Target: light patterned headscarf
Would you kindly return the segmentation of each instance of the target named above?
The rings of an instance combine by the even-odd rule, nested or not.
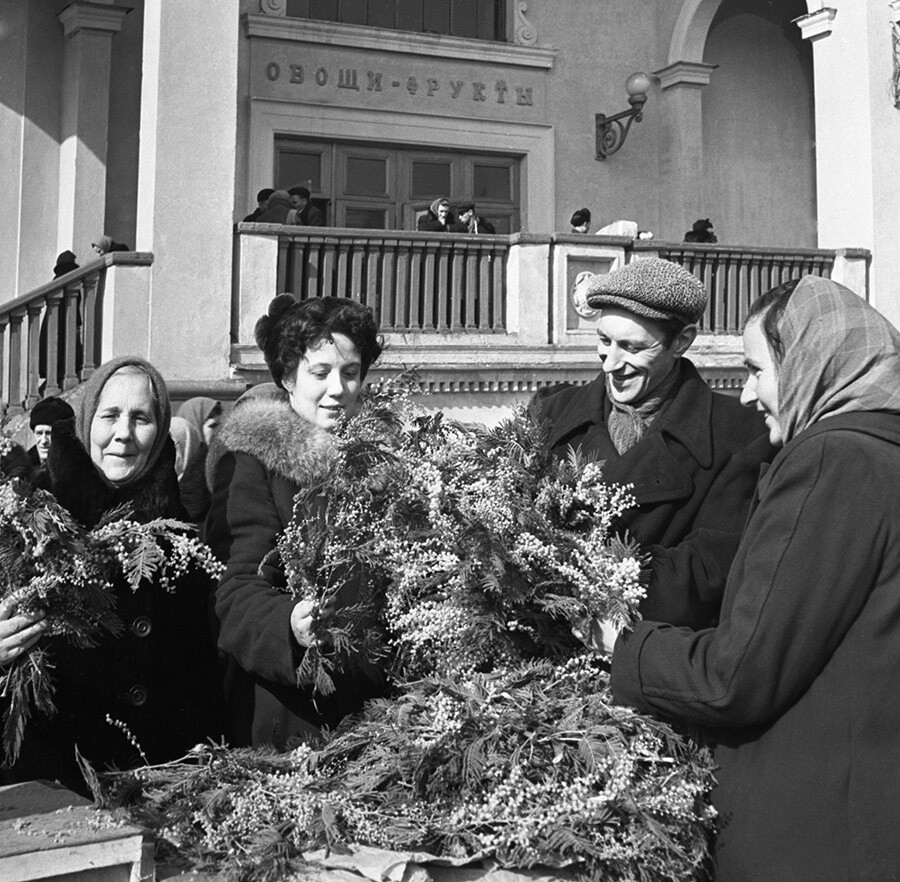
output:
[[[175,445],[176,456],[175,463],[175,470],[179,481],[182,479],[187,468],[193,464],[200,452],[202,439],[195,427],[186,419],[180,416],[171,417],[169,433]]]
[[[161,375],[151,364],[144,359],[136,356],[120,356],[108,360],[98,367],[84,386],[83,395],[75,407],[76,425],[76,435],[89,453],[91,449],[90,431],[93,419],[97,409],[102,391],[107,381],[116,373],[124,368],[135,370],[146,375],[151,385],[156,412],[156,419],[158,431],[144,467],[140,473],[134,475],[127,483],[134,483],[154,467],[168,438],[171,415],[170,401],[166,385]]]
[[[779,328],[785,347],[785,356],[778,370],[778,420],[786,442],[820,419],[842,414],[864,411],[900,413],[900,334],[888,320],[849,289],[831,280],[815,276],[806,276],[799,283],[787,303]]]

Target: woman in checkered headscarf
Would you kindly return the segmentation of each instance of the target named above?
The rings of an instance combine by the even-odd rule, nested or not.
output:
[[[758,484],[757,497],[728,577],[719,625],[699,632],[643,621],[613,644],[612,683],[617,700],[674,721],[703,726],[715,746],[718,786],[712,797],[722,819],[716,845],[716,881],[789,879],[793,881],[900,879],[900,800],[900,692],[896,684],[900,663],[900,450],[900,333],[862,298],[829,279],[810,276],[769,291],[753,307],[744,332],[745,362],[750,375],[741,400],[761,412],[779,452]],[[604,641],[609,649],[615,638],[607,629]]]

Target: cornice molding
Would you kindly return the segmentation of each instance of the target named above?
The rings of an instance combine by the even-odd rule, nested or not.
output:
[[[824,7],[793,20],[801,30],[802,37],[813,42],[830,35],[833,29],[833,23],[837,11],[834,7]]]
[[[261,14],[247,13],[244,20],[248,37],[280,40],[296,43],[308,43],[430,57],[550,70],[555,65],[556,50],[504,43],[466,39],[441,35],[422,34],[363,26],[342,24]]]
[[[662,91],[677,86],[687,86],[697,88],[708,85],[713,71],[717,68],[717,65],[700,62],[680,60],[652,73],[659,79]]]
[[[63,25],[65,37],[69,37],[81,31],[101,32],[113,34],[121,30],[123,20],[125,15],[132,11],[132,7],[112,6],[107,3],[95,2],[88,0],[78,0],[63,9],[58,15],[58,19]]]

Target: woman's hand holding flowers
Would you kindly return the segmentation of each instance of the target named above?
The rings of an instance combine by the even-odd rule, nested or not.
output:
[[[305,649],[314,643],[321,644],[322,641],[315,636],[315,628],[332,617],[335,611],[335,600],[332,596],[327,602],[321,605],[312,600],[304,600],[297,603],[292,610],[290,622],[293,635],[298,644]]]
[[[597,655],[611,657],[621,629],[607,620],[592,618],[586,633],[580,628],[573,628],[572,633],[587,646],[594,651]]]
[[[597,638],[601,648],[602,654],[611,657],[613,653],[615,645],[620,633],[621,628],[614,625],[608,620],[595,621],[595,628],[598,633]]]
[[[43,612],[15,615],[10,615],[11,611],[9,603],[0,601],[0,666],[6,666],[21,656],[36,643],[47,627]]]

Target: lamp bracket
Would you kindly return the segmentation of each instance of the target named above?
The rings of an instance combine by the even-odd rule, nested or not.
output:
[[[595,159],[604,160],[610,155],[618,151],[624,143],[632,123],[642,121],[642,109],[646,99],[646,95],[635,95],[628,99],[633,106],[629,109],[610,116],[598,112],[595,116]]]

